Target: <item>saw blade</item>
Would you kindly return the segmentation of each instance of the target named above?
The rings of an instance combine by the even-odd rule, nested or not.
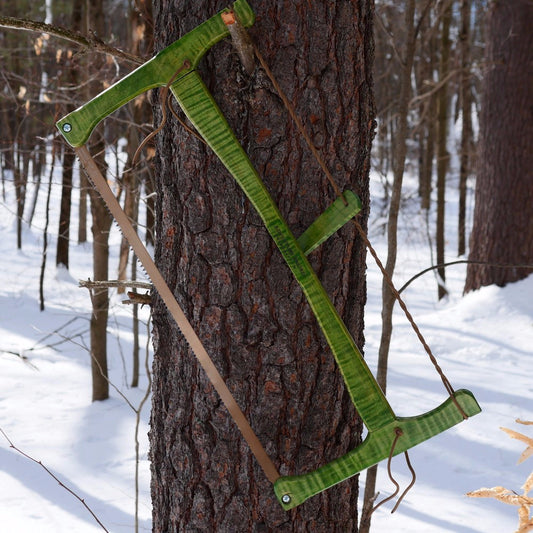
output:
[[[266,452],[242,411],[238,405],[219,372],[167,284],[141,239],[107,183],[85,145],[74,149],[75,150],[90,180],[106,205],[154,286],[179,328],[183,336],[234,420],[269,481],[273,484],[280,476],[279,472]]]

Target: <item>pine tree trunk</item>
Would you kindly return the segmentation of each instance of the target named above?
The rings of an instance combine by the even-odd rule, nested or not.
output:
[[[488,13],[486,58],[486,68],[480,124],[479,152],[473,230],[471,235],[469,259],[497,264],[521,265],[533,263],[533,152],[530,147],[533,136],[533,122],[531,118],[531,95],[533,83],[530,65],[533,40],[530,22],[533,16],[533,5],[525,0],[511,0],[507,2],[493,2]],[[498,268],[490,265],[468,264],[465,292],[493,284],[501,286],[525,277],[532,272],[532,268]]]
[[[298,285],[249,202],[213,154],[172,120],[157,139],[157,176],[156,261],[264,446],[284,474],[308,471],[346,452],[359,442],[361,428],[333,358]],[[151,431],[153,526],[154,532],[203,531],[238,532],[259,531],[357,531],[357,478],[347,481],[286,514],[277,503],[270,485],[157,297],[153,309],[155,355]],[[262,1],[252,3],[258,19],[251,33],[290,99],[294,102],[318,149],[324,154],[339,184],[360,194],[367,209],[369,157],[374,124],[371,85],[372,35],[372,3],[343,1],[328,3]],[[250,78],[243,70],[228,41],[216,45],[201,65],[201,73],[295,234],[299,235],[335,198],[263,72],[258,67]],[[363,245],[350,224],[314,252],[311,261],[359,346],[363,346],[363,309],[366,293]],[[155,16],[156,49],[162,48],[224,7],[226,3],[204,2],[191,8],[191,2],[157,2]],[[361,220],[366,225],[367,210]]]

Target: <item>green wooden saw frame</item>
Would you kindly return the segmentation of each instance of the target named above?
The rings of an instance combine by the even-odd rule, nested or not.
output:
[[[306,256],[360,211],[360,199],[348,189],[298,238],[294,236],[196,69],[199,62],[208,49],[229,34],[220,12],[163,50],[153,58],[86,104],[58,121],[57,126],[69,144],[77,148],[86,142],[95,126],[113,111],[146,90],[167,85],[173,79],[170,89],[182,109],[199,133],[217,155],[238,183],[261,217],[265,225],[302,289],[334,355],[353,403],[368,430],[365,441],[343,456],[311,472],[300,475],[281,477],[275,481],[274,490],[281,505],[288,511],[314,495],[393,455],[397,455],[461,422],[464,418],[457,403],[468,417],[480,413],[480,407],[470,391],[459,390],[435,409],[417,416],[397,417],[364,360],[361,353],[310,264]],[[254,23],[254,13],[245,0],[237,0],[231,8],[243,26],[248,27]]]

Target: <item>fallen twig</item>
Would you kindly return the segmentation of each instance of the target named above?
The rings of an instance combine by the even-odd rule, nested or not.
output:
[[[104,531],[109,532],[105,527],[100,520],[88,505],[83,498],[82,498],[70,488],[63,483],[59,478],[44,465],[41,461],[34,458],[28,454],[16,447],[1,427],[0,431],[8,442],[10,447],[21,455],[42,467],[61,487],[78,499],[89,512]]]

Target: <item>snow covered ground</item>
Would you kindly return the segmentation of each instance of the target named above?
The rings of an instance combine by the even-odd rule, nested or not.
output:
[[[17,252],[12,184],[6,183],[6,199],[0,206],[0,266],[0,427],[17,447],[41,462],[85,501],[111,532],[133,532],[135,491],[134,486],[135,455],[134,450],[135,413],[113,388],[110,401],[92,404],[88,342],[90,303],[87,290],[78,288],[78,280],[91,277],[91,246],[72,246],[70,271],[55,269],[55,237],[51,238],[45,277],[45,312],[39,312],[39,274],[43,241],[45,192],[42,188],[33,227],[24,226],[22,250]],[[533,382],[531,378],[533,335],[533,277],[503,288],[489,287],[463,297],[464,264],[447,269],[448,300],[437,302],[435,277],[431,272],[413,282],[403,295],[454,387],[471,389],[483,409],[482,413],[410,451],[418,481],[395,514],[391,515],[392,502],[374,513],[372,530],[376,532],[473,533],[511,533],[517,528],[517,509],[492,500],[466,498],[466,491],[499,485],[518,491],[532,468],[532,460],[516,465],[524,445],[501,432],[500,425],[531,435],[531,427],[516,425],[515,419],[533,420]],[[11,449],[5,438],[0,434],[0,533],[90,533],[102,530],[81,503],[56,483],[41,467]],[[401,312],[396,310],[387,396],[398,415],[416,415],[435,407],[447,397],[438,376]],[[109,360],[111,381],[137,408],[147,385],[143,375],[139,389],[131,389],[131,308],[120,303],[121,297],[113,293],[109,329]],[[413,200],[407,200],[400,222],[400,245],[396,279],[397,287],[431,263],[424,221]],[[370,365],[374,370],[380,332],[380,276],[369,257],[365,352]],[[140,531],[150,531],[149,465],[147,459],[148,403],[142,412],[140,432]],[[373,179],[374,211],[369,235],[384,259],[385,244],[378,219],[380,190],[379,179]],[[411,481],[401,455],[393,459],[393,472],[403,488]],[[60,187],[53,187],[50,234],[56,234]],[[379,470],[378,487],[383,497],[393,490],[384,467]],[[455,237],[449,228],[448,260],[455,260]],[[450,191],[448,209],[451,229],[455,215],[455,195]],[[116,264],[116,251],[120,237],[114,228],[111,237],[114,249],[111,272]],[[143,347],[147,337],[143,330]]]

